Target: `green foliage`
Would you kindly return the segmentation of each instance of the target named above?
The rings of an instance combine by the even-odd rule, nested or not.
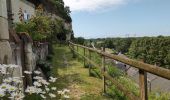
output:
[[[108,95],[112,98],[114,99],[112,100],[128,100],[126,96],[121,92],[113,85],[112,86],[111,85],[107,91]]]
[[[70,14],[71,12],[69,7],[68,6],[64,6],[64,4],[63,0],[51,0],[51,2],[56,6],[54,6],[57,10],[56,11],[57,15],[58,15],[64,19],[67,21],[65,22],[70,22],[68,23],[72,22],[72,20],[70,16]]]
[[[37,60],[37,66],[40,67],[44,74],[45,74],[46,78],[49,78],[51,75],[51,67],[50,69],[51,64],[48,62],[43,60],[39,60],[38,62]]]
[[[50,42],[58,40],[66,40],[66,34],[70,33],[69,32],[69,31],[65,29],[64,24],[64,22],[60,20],[56,19],[53,20],[46,16],[39,16],[35,17],[31,19],[26,22],[24,22],[16,23],[16,27],[15,28],[17,32],[25,32],[29,33],[29,34],[35,42],[36,41],[41,41],[48,40]]]
[[[82,37],[77,37],[79,38],[75,38],[74,41],[75,43],[83,45],[85,41],[86,40]]]
[[[117,52],[121,52],[124,53],[128,52],[129,46],[130,48],[131,42],[135,39],[133,38],[108,38],[106,39],[99,39],[95,40],[96,42],[96,47],[103,47],[105,45],[106,48],[110,48],[116,50]]]
[[[129,53],[128,53],[130,57],[137,59],[141,59],[145,61],[144,62],[151,64],[157,64],[159,66],[167,68],[170,68],[170,41],[170,37],[145,37],[143,38],[139,38],[132,42],[132,43],[129,49]]]
[[[25,32],[29,33],[29,34],[35,42],[36,41],[37,41],[45,39],[51,36],[51,30],[52,30],[50,26],[50,21],[49,17],[43,16],[38,16],[36,17],[35,17],[31,19],[26,22],[17,23],[16,26],[16,28],[15,28],[17,32]]]
[[[126,89],[130,91],[137,96],[139,95],[138,87],[137,84],[127,77],[124,72],[117,68],[110,65],[107,67],[108,74],[111,76],[121,84],[123,84],[123,85]],[[127,100],[126,96],[124,96],[124,94],[115,87],[116,86],[111,83],[113,82],[108,81],[111,85],[108,89],[108,93],[111,97],[115,98],[115,100],[119,99],[123,100]]]
[[[154,92],[156,93],[151,93],[149,96],[149,100],[169,100],[170,98],[170,93],[162,93]]]
[[[113,77],[116,78],[117,78],[124,75],[123,71],[122,71],[115,67],[111,65],[110,64],[107,68],[108,74]]]

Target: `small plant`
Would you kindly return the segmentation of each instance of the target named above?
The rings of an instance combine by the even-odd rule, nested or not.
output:
[[[57,91],[57,88],[49,84],[54,83],[55,83],[57,79],[58,78],[53,77],[49,77],[49,79],[48,81],[44,79],[40,76],[41,72],[39,71],[29,72],[31,71],[24,71],[24,73],[29,75],[34,73],[36,75],[32,78],[36,81],[34,81],[32,86],[27,86],[27,87],[24,91],[23,89],[22,78],[24,78],[24,76],[18,77],[13,77],[13,72],[15,69],[16,68],[20,67],[16,65],[1,65],[0,63],[0,73],[2,76],[2,83],[0,85],[0,99],[7,100],[9,99],[14,100],[24,100],[22,99],[31,100],[35,99],[37,100],[41,100],[43,99],[48,100],[48,98],[53,99],[51,98],[56,98],[56,94],[60,95],[59,99],[67,99],[70,97],[66,94],[70,91],[66,89],[59,91]],[[9,71],[12,69],[12,72]]]
[[[46,78],[49,78],[51,75],[50,76],[51,72],[51,66],[50,68],[51,64],[49,62],[42,60],[38,60],[37,62],[37,66],[40,67],[43,73],[44,75],[45,73]]]

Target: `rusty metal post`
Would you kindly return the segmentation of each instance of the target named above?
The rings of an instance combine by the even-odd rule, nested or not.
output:
[[[140,93],[140,100],[148,100],[147,87],[147,73],[143,70],[139,69],[139,79]]]

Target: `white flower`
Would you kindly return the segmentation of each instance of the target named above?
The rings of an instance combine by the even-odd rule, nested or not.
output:
[[[71,98],[67,95],[62,96],[66,99],[67,99]]]
[[[2,82],[7,83],[11,83],[12,82],[12,78],[10,77],[2,80],[4,81]]]
[[[41,91],[41,94],[45,94],[46,92],[45,91]]]
[[[30,94],[35,93],[36,93],[36,88],[32,86],[28,86],[25,91],[25,92]]]
[[[63,92],[66,93],[71,91],[67,89],[64,89]]]
[[[9,92],[12,92],[16,90],[17,88],[13,86],[8,86],[7,88]]]
[[[50,89],[46,87],[45,89],[48,93],[50,90]]]
[[[10,86],[11,85],[4,83],[3,83],[0,85],[0,89],[8,89],[6,88]]]
[[[52,77],[51,76],[49,81],[52,82],[56,82],[57,78]]]
[[[4,97],[5,95],[5,90],[4,89],[0,89],[0,97]]]
[[[14,92],[10,94],[12,95],[9,97],[9,98],[13,100],[23,100],[24,96],[24,94],[20,92],[21,93]]]
[[[0,71],[1,71],[2,74],[7,74],[7,72],[6,67],[1,67]]]
[[[20,66],[12,64],[11,64],[10,63],[9,68],[18,68]]]
[[[38,94],[42,93],[42,89],[41,88],[37,88],[36,91],[37,95]]]
[[[57,96],[55,94],[49,93],[49,95],[51,98],[55,98]]]
[[[47,80],[42,79],[38,81],[45,85],[49,85],[49,82],[45,81]]]
[[[21,79],[18,77],[13,77],[12,81],[17,84],[22,83]]]
[[[56,92],[60,95],[63,95],[65,93],[62,91],[58,91]]]
[[[35,77],[32,78],[38,80],[44,79],[43,78],[39,76],[35,76]]]
[[[44,99],[47,98],[42,94],[39,95]]]
[[[39,71],[34,71],[34,73],[38,75],[42,73]]]
[[[52,88],[50,89],[55,91],[56,89],[56,87],[50,87]]]
[[[32,74],[32,72],[26,71],[23,72],[26,74]]]
[[[33,85],[39,87],[43,85],[36,81],[32,84],[35,84]]]

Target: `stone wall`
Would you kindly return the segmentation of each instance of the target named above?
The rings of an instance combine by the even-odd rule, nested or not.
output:
[[[21,7],[23,13],[26,13],[29,18],[32,18],[30,17],[35,15],[35,6],[31,3],[25,0],[11,0],[12,12],[14,14],[13,17],[14,21],[13,19],[14,22],[19,22],[20,20],[19,19],[19,15],[18,14]]]
[[[7,11],[6,0],[0,0],[0,64],[4,63],[5,64],[10,64],[11,62],[11,54],[12,56],[11,52],[11,48],[9,42],[8,43],[9,39],[8,24],[8,20],[6,19],[8,19],[7,15]]]
[[[13,76],[19,77],[23,75],[24,75],[23,71],[28,71],[33,72],[33,71],[38,69],[36,65],[37,65],[37,61],[41,59],[45,61],[48,54],[48,43],[33,43],[31,37],[26,33],[19,33],[19,35],[17,35],[14,31],[10,31],[10,45],[12,49],[12,64],[16,64],[20,66],[19,68],[14,71]],[[32,75],[26,75],[26,79],[23,81],[25,81],[24,85],[26,86],[28,85],[32,85]]]

